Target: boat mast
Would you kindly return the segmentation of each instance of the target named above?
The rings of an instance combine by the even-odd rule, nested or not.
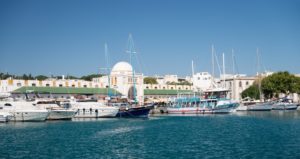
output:
[[[214,78],[214,69],[215,71],[214,66],[214,45],[212,45],[212,75]]]
[[[134,47],[134,44],[133,39],[131,34],[129,34],[128,44],[128,48],[126,49],[129,49],[125,52],[129,53],[130,59],[130,64],[132,67],[132,74],[133,90],[133,99],[136,104],[137,101],[136,96],[136,92],[135,88],[136,90],[135,81],[135,72],[132,65],[132,59],[134,54],[136,54]]]
[[[108,60],[109,62],[108,55],[108,47],[106,42],[104,45],[104,50],[105,48],[104,52],[105,50],[105,62],[106,66],[105,67],[107,68],[105,68],[107,72],[108,78],[108,97],[110,100],[111,95],[110,90],[110,74],[109,69],[110,71],[109,66]]]
[[[258,73],[257,71],[258,81],[259,95],[260,101],[262,101],[262,97],[261,84],[261,80],[260,65],[260,59],[259,54],[259,50],[258,47],[256,51],[257,53],[257,69]]]
[[[223,59],[223,87],[225,88],[226,87],[225,80],[225,56],[224,51],[222,55]]]

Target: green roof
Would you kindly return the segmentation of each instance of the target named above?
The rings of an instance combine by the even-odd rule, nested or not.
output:
[[[64,87],[22,87],[20,88],[15,90],[11,93],[25,93],[31,91],[38,93],[44,93],[61,94],[107,94],[108,92],[108,88],[82,88]],[[120,93],[114,89],[110,89],[111,94],[116,95],[120,95]]]
[[[144,95],[177,95],[179,93],[190,93],[193,91],[189,90],[174,90],[158,89],[145,89],[144,91]]]

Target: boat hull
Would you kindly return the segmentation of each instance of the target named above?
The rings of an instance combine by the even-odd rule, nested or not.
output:
[[[139,107],[135,108],[132,108],[119,110],[119,111],[116,116],[116,117],[127,118],[147,118],[151,109],[149,106],[149,108],[147,107]]]
[[[111,117],[115,117],[119,110],[118,108],[114,107],[110,107],[106,106],[108,107],[103,107],[91,109],[86,109],[84,108],[78,109],[74,117],[77,118],[100,118]]]
[[[12,112],[13,117],[12,118],[11,120],[14,121],[45,121],[48,116],[49,116],[49,112],[47,111],[36,111],[32,110],[34,111],[18,111]]]
[[[72,110],[51,110],[49,116],[48,115],[47,120],[71,120],[75,115],[76,111]]]
[[[266,103],[262,103],[264,104],[258,104],[246,106],[249,108],[246,110],[251,111],[271,111],[272,107],[272,104]]]
[[[274,104],[272,108],[274,110],[296,110],[298,107],[298,105],[296,104]]]
[[[8,122],[12,117],[13,116],[9,113],[5,112],[0,112],[0,122]]]

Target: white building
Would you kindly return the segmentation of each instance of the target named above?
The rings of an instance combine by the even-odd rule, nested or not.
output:
[[[211,75],[207,72],[201,72],[194,74],[192,77],[193,88],[195,91],[199,91],[199,90],[203,91],[213,88],[213,80]]]
[[[122,61],[117,63],[116,63],[113,67],[111,71],[109,80],[110,86],[110,87],[115,89],[120,92],[123,96],[130,98],[128,99],[133,99],[133,95],[140,103],[143,103],[144,99],[143,78],[143,74],[134,72],[132,67],[129,63]],[[93,83],[99,82],[104,84],[104,88],[109,86],[108,81],[108,76],[102,76],[104,77],[97,78],[93,78]],[[134,80],[133,78],[134,75]]]

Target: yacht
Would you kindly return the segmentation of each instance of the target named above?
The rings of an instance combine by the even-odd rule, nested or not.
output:
[[[113,106],[109,106],[107,105],[103,102],[99,102],[96,100],[79,100],[77,101],[71,103],[71,104],[77,111],[77,113],[75,115],[76,118],[96,118],[111,117],[115,117],[117,114],[119,110],[119,108]]]
[[[68,101],[64,100],[58,100],[48,99],[44,100],[42,99],[38,99],[40,100],[36,101],[36,105],[41,108],[47,109],[49,111],[49,115],[47,118],[47,120],[71,120],[75,115],[77,111],[71,107],[71,105]]]
[[[49,111],[45,109],[40,109],[42,108],[37,107],[35,103],[30,101],[1,101],[0,103],[0,107],[2,107],[2,112],[6,112],[11,114],[12,116],[11,121],[45,121],[49,114]]]

